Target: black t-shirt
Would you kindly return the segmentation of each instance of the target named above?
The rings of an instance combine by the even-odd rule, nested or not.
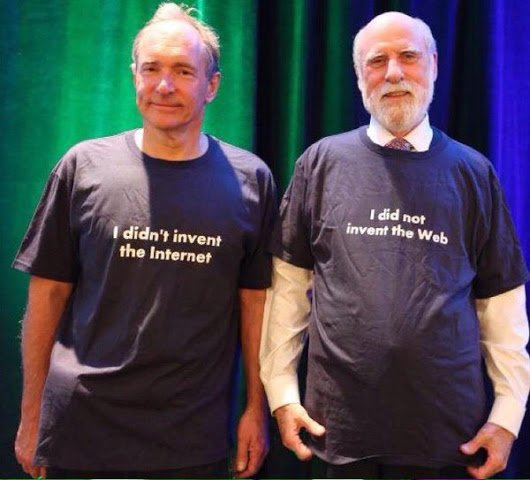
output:
[[[529,276],[493,167],[481,154],[435,130],[431,148],[426,152],[404,152],[378,146],[368,139],[366,127],[324,139],[309,148],[297,162],[294,176],[281,204],[280,217],[272,253],[295,265],[314,270],[313,300],[309,326],[309,358],[305,405],[310,415],[326,427],[326,436],[311,441],[315,452],[328,462],[339,464],[376,455],[388,463],[434,466],[467,462],[458,447],[473,437],[486,418],[478,324],[474,300],[502,293],[524,283]]]
[[[84,142],[71,149],[54,169],[13,266],[42,277],[76,284],[53,349],[49,374],[44,393],[37,463],[77,469],[168,469],[208,463],[227,456],[232,372],[238,336],[238,288],[267,288],[270,283],[270,256],[265,247],[275,213],[275,189],[269,169],[255,155],[209,137],[209,150],[202,157],[188,161],[165,161],[142,154],[134,143],[133,132]]]

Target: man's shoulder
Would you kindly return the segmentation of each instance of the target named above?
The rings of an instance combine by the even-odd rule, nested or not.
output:
[[[366,127],[360,127],[360,128],[324,137],[309,146],[300,157],[297,162],[300,166],[304,165],[308,167],[312,170],[318,167],[327,164],[338,164],[343,160],[351,157],[352,152],[362,147],[363,143],[361,138],[365,133]]]
[[[492,164],[488,158],[482,153],[473,147],[455,139],[437,129],[433,128],[435,134],[435,138],[440,137],[440,138],[445,137],[445,141],[452,159],[462,165],[475,170],[485,173],[490,171],[492,167]]]
[[[82,165],[91,164],[95,161],[101,163],[110,164],[109,159],[126,156],[129,152],[128,145],[133,141],[134,130],[130,130],[107,136],[86,139],[72,145],[64,154],[54,168],[52,172],[62,177],[76,170]]]
[[[366,130],[366,126],[363,126],[356,129],[323,137],[311,145],[307,150],[326,149],[335,149],[350,148],[360,144],[362,132]]]
[[[133,139],[134,130],[129,130],[106,136],[91,138],[80,141],[72,146],[69,150],[69,152],[80,152],[96,150],[103,148],[107,148],[120,147],[126,144],[129,138]]]

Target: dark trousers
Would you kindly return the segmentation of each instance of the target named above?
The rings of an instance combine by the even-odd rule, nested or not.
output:
[[[224,459],[220,461],[204,465],[165,470],[129,471],[97,471],[75,470],[52,467],[47,467],[47,478],[50,479],[153,479],[176,479],[180,478],[193,479],[199,478],[206,479],[225,479],[232,478],[230,464],[228,459]]]
[[[418,466],[396,465],[386,465],[382,464],[376,459],[368,459],[342,465],[338,465],[326,464],[326,474],[327,478],[339,478],[388,479],[465,479],[472,478],[464,466],[449,466],[438,468],[431,468]]]

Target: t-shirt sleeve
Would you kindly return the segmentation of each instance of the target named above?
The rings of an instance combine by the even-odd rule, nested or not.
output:
[[[297,161],[293,176],[280,204],[279,216],[275,226],[270,246],[271,253],[289,263],[301,268],[312,269],[314,262],[310,242],[310,231],[307,218],[310,205],[307,196],[308,186],[303,163],[306,153]]]
[[[271,284],[272,257],[267,247],[277,214],[277,210],[276,187],[271,173],[268,168],[258,171],[258,193],[259,197],[257,210],[259,218],[255,221],[258,226],[251,240],[247,241],[246,249],[246,253],[241,263],[240,271],[239,284],[239,288],[261,289],[268,288]]]
[[[490,209],[488,218],[484,225],[482,235],[483,241],[477,259],[477,273],[473,286],[476,298],[487,298],[503,293],[527,282],[530,277],[519,241],[498,179],[491,168],[490,173]]]
[[[67,181],[59,175],[56,168],[50,175],[41,198],[13,263],[14,268],[37,276],[65,282],[75,282],[79,268],[77,257],[77,243],[72,229],[70,217],[70,190],[67,185]]]

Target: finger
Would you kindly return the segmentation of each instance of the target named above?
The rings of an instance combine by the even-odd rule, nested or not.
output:
[[[460,448],[461,452],[467,455],[472,455],[476,453],[480,448],[484,446],[484,444],[482,436],[479,432],[473,439],[466,443],[461,445]]]
[[[47,477],[47,471],[46,467],[41,466],[39,469],[39,477],[46,479]]]
[[[287,448],[293,451],[299,459],[303,461],[308,460],[312,457],[312,453],[310,449],[303,442],[299,434],[300,426],[292,430],[290,429],[280,430],[283,445]],[[305,427],[305,423],[302,420],[301,425]]]
[[[311,456],[311,451],[307,447],[302,441],[298,433],[298,429],[294,430],[294,431],[286,429],[281,429],[280,432],[281,439],[284,446],[295,453],[297,457],[301,460],[308,460]]]
[[[474,478],[477,479],[480,477],[476,476],[479,474],[477,472],[479,469],[480,468],[468,466],[467,469],[468,473]]]
[[[499,472],[503,471],[506,467],[507,462],[507,458],[497,452],[493,450],[494,451],[488,451],[488,455],[485,463],[478,467],[469,467],[468,469],[473,476],[481,479],[488,478]]]
[[[261,445],[259,445],[256,449],[251,452],[251,457],[248,469],[253,470],[252,475],[256,473],[262,466],[267,456],[269,449],[268,442],[266,442]]]
[[[24,472],[33,477],[32,471],[34,468],[31,462],[23,460],[21,462],[19,459],[19,462]]]
[[[236,476],[239,478],[244,478],[252,476],[258,471],[262,463],[265,456],[263,452],[261,456],[257,450],[253,450],[248,452],[248,460],[246,468],[242,471],[237,472]]]
[[[496,464],[489,459],[486,463],[479,467],[468,467],[468,471],[474,478],[479,479],[485,479],[490,477],[502,470],[502,468],[498,465],[494,465]]]
[[[248,456],[249,452],[247,443],[239,441],[237,447],[236,457],[234,463],[234,469],[238,477],[240,473],[246,470],[248,462]]]
[[[303,419],[303,425],[306,430],[311,434],[317,436],[322,436],[325,432],[325,427],[320,424],[307,415],[306,414],[306,418]]]
[[[312,451],[306,445],[301,442],[294,451],[299,460],[303,461],[307,461],[311,459],[313,455]]]
[[[291,449],[301,461],[306,461],[312,458],[312,452],[306,444],[304,444],[299,436],[297,436],[292,443],[292,447]]]
[[[250,469],[246,469],[240,472],[235,472],[235,478],[245,478],[250,477],[253,473],[250,472]]]
[[[34,478],[40,476],[40,467],[34,466],[33,463],[32,458],[26,456],[21,448],[16,445],[15,448],[15,456],[23,471],[29,475]]]
[[[40,473],[40,467],[34,466],[30,466],[26,471],[32,478],[36,478],[39,477]]]

